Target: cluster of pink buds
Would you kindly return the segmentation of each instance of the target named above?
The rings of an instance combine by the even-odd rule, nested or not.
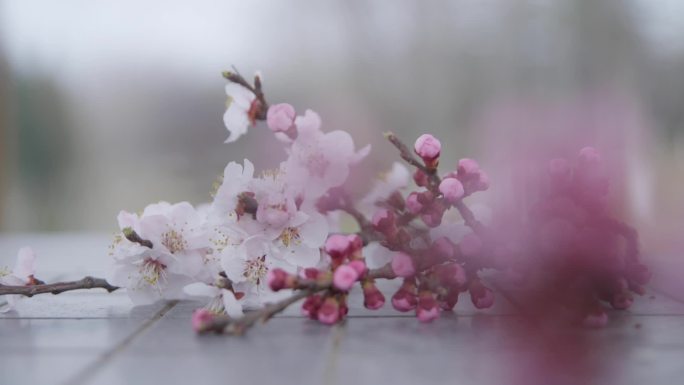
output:
[[[466,197],[474,192],[486,190],[489,185],[488,177],[472,159],[461,159],[455,171],[447,173],[442,179],[437,174],[441,149],[441,142],[432,135],[426,134],[417,139],[413,149],[423,162],[411,162],[416,168],[414,179],[420,190],[411,192],[404,201],[398,201],[401,197],[393,196],[393,202],[376,211],[371,222],[374,230],[382,236],[381,244],[394,252],[390,265],[393,275],[403,279],[403,283],[392,297],[392,306],[400,312],[414,311],[420,321],[429,322],[439,317],[440,311],[454,309],[460,293],[468,291],[475,306],[481,309],[491,307],[494,301],[493,291],[483,285],[477,274],[479,269],[489,267],[482,239],[475,233],[469,233],[456,245],[448,237],[439,237],[433,240],[421,236],[415,232],[415,227],[407,225],[417,217],[429,228],[437,227],[442,223],[444,212],[455,206],[464,217],[468,209],[460,203]],[[405,159],[410,156],[402,154]],[[419,243],[414,242],[418,237]]]
[[[311,289],[318,292],[307,297],[302,306],[302,311],[305,316],[325,324],[334,324],[344,319],[348,312],[347,299],[349,292],[356,283],[360,283],[363,291],[365,307],[372,310],[380,309],[385,303],[385,297],[376,286],[373,278],[368,275],[368,270],[362,253],[363,241],[358,234],[345,235],[341,234],[334,234],[329,237],[325,244],[325,250],[330,258],[329,270],[321,270],[314,268],[305,268],[300,278],[279,269],[272,269],[268,275],[268,283],[270,288],[275,291],[286,289]]]

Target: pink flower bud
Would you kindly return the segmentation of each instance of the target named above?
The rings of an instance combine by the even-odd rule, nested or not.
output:
[[[214,318],[214,314],[210,311],[204,308],[201,308],[194,311],[191,321],[192,323],[192,327],[195,332],[202,332],[206,330],[212,323]]]
[[[411,256],[405,253],[401,252],[395,253],[391,262],[391,266],[393,271],[397,276],[406,278],[415,275],[415,268]]]
[[[405,280],[403,284],[399,290],[392,296],[392,306],[398,311],[402,312],[406,312],[415,309],[417,305],[417,296],[415,292],[415,285],[409,280]]]
[[[463,256],[468,257],[474,257],[479,255],[482,249],[483,245],[481,239],[476,234],[472,233],[467,233],[462,239],[459,244],[459,248]]]
[[[358,272],[353,268],[348,265],[343,265],[335,269],[333,277],[333,283],[336,288],[343,291],[348,291],[352,287],[359,277]]]
[[[372,282],[367,282],[363,284],[364,304],[365,307],[372,310],[376,310],[380,308],[384,305],[385,301],[385,297],[379,290]]]
[[[367,271],[367,267],[364,261],[360,260],[355,260],[348,263],[348,266],[352,268],[358,273],[359,277],[363,276],[366,272]]]
[[[349,248],[351,256],[361,256],[361,252],[363,248],[363,239],[357,234],[351,234],[347,236],[349,240],[350,244]]]
[[[414,192],[410,193],[406,200],[406,207],[408,211],[412,214],[416,215],[420,213],[421,212],[423,208],[423,203],[422,205],[419,201],[419,195],[417,192]]]
[[[446,178],[442,180],[439,186],[439,191],[443,194],[446,201],[450,203],[455,203],[459,200],[464,196],[465,192],[464,188],[462,184],[458,179],[452,178]]]
[[[302,314],[307,317],[311,319],[317,319],[318,310],[323,302],[321,296],[317,295],[313,295],[308,297],[307,297],[302,305]]]
[[[348,257],[351,253],[351,243],[352,239],[346,235],[338,234],[334,234],[329,236],[325,244],[325,250],[333,259],[338,260],[342,260]]]
[[[417,155],[421,157],[426,163],[432,163],[440,156],[441,146],[440,141],[433,136],[429,134],[423,134],[415,141],[414,149]]]
[[[421,216],[421,220],[430,228],[434,228],[440,225],[446,208],[444,204],[437,200],[433,202],[433,204],[426,208]]]
[[[270,129],[275,132],[286,132],[293,126],[296,115],[295,109],[292,105],[285,103],[273,105],[268,109],[267,116],[267,124]]]
[[[413,177],[415,184],[420,187],[424,187],[428,186],[428,181],[429,179],[427,175],[422,170],[418,169],[414,172]]]
[[[303,276],[307,279],[314,280],[318,279],[319,276],[321,272],[316,268],[305,268],[303,271]]]
[[[318,310],[317,316],[320,322],[328,325],[332,325],[336,323],[340,320],[340,307],[338,301],[331,297],[327,297],[324,301]]]
[[[488,288],[483,285],[478,280],[473,282],[470,286],[469,290],[472,302],[474,306],[478,309],[484,309],[493,306],[494,302],[494,295],[492,291]]]
[[[460,264],[456,263],[447,263],[449,264],[439,265],[435,267],[435,272],[437,276],[441,283],[447,286],[459,287],[463,287],[467,283],[467,279],[465,270]]]
[[[489,178],[487,174],[483,171],[481,169],[478,175],[478,179],[475,185],[475,191],[485,191],[489,188],[490,184]]]
[[[449,311],[453,310],[458,301],[460,293],[460,288],[451,288],[448,292],[444,297],[440,303],[441,310]]]
[[[582,321],[582,325],[589,328],[601,328],[607,325],[608,319],[608,315],[602,310],[596,310],[586,315]]]
[[[439,305],[433,296],[431,292],[425,291],[419,295],[418,302],[416,309],[416,314],[419,321],[426,323],[431,322],[439,317],[440,311]]]
[[[374,214],[372,218],[372,223],[375,229],[380,232],[387,236],[391,236],[396,230],[395,219],[396,219],[394,214],[392,211],[385,209],[378,209]]]
[[[473,175],[477,174],[480,170],[479,164],[475,160],[467,158],[464,158],[459,160],[457,169],[459,177],[465,177],[469,175]]]
[[[455,246],[452,241],[448,238],[443,236],[438,238],[434,240],[431,246],[431,250],[432,254],[436,255],[441,260],[447,260],[453,258],[455,254]]]
[[[286,281],[289,275],[287,272],[279,268],[275,268],[268,271],[267,276],[267,283],[271,290],[276,291],[282,290],[282,289],[286,288]]]
[[[613,295],[610,302],[612,307],[619,310],[625,310],[632,306],[633,300],[632,296],[626,292],[622,292]]]

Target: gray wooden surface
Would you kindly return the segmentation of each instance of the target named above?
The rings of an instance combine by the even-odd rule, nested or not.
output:
[[[518,315],[516,306],[499,294],[495,308],[478,312],[464,296],[454,314],[446,314],[433,324],[420,324],[412,316],[396,313],[388,305],[378,313],[362,309],[360,295],[352,298],[350,316],[346,323],[331,328],[300,318],[296,307],[243,337],[196,336],[190,328],[191,311],[201,303],[187,301],[132,307],[124,293],[108,294],[96,291],[46,295],[22,301],[17,310],[0,316],[0,384],[215,384],[498,384],[679,384],[684,376],[684,303],[662,292],[653,291],[639,299],[631,311],[611,314],[613,321],[602,330],[555,329],[534,323]],[[0,235],[0,265],[11,265],[18,247],[31,244],[39,255],[38,275],[45,280],[77,278],[86,273],[101,275],[106,267],[108,237],[98,234]]]

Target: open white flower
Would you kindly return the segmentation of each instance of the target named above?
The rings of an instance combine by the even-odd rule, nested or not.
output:
[[[323,246],[328,235],[328,221],[324,216],[318,213],[312,213],[308,214],[299,210],[293,218],[273,242],[273,252],[282,259],[295,266],[304,268],[316,266],[320,261],[321,254],[320,250]]]
[[[225,226],[234,223],[238,218],[237,212],[240,194],[249,190],[251,184],[254,179],[254,166],[249,160],[244,159],[244,166],[234,162],[230,162],[224,170],[223,179],[221,184],[217,190],[208,215],[208,221],[210,225],[221,226]]]
[[[21,286],[31,284],[34,280],[33,276],[35,273],[35,252],[29,247],[23,247],[18,252],[16,264],[12,271],[6,268],[0,268],[0,285]],[[22,296],[18,295],[8,295],[3,299],[6,299],[7,303],[0,307],[0,314],[14,309],[17,301],[21,299]]]
[[[241,85],[231,82],[226,85],[225,90],[228,97],[227,104],[227,109],[223,117],[224,123],[230,134],[225,143],[233,142],[246,133],[250,124],[254,126],[255,112],[255,104],[258,102],[253,92]]]
[[[150,303],[160,299],[175,299],[183,297],[182,287],[207,274],[205,270],[211,249],[202,218],[189,203],[185,202],[172,205],[164,202],[147,206],[141,216],[125,212],[119,213],[119,224],[123,233],[115,238],[111,254],[114,258],[115,268],[110,278],[113,285],[126,287],[129,295],[136,304]],[[142,239],[151,243],[151,247],[127,239],[124,233],[133,230]]]
[[[268,302],[272,302],[285,296],[287,291],[274,292],[267,286],[266,276],[271,268],[280,268],[291,273],[296,273],[297,267],[275,256],[272,247],[270,240],[257,236],[252,236],[237,246],[225,248],[221,255],[221,264],[227,277],[232,282],[234,291],[241,294],[240,302],[244,308],[257,308]]]

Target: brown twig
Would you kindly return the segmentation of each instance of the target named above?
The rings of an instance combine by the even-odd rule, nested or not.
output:
[[[0,295],[20,295],[28,297],[31,297],[35,295],[48,293],[55,294],[59,294],[63,292],[75,290],[86,289],[103,288],[109,292],[113,292],[119,288],[110,284],[104,279],[87,276],[77,281],[61,282],[49,284],[43,284],[24,286],[20,286],[0,285]]]
[[[295,292],[292,296],[277,302],[271,304],[267,304],[264,308],[249,313],[239,318],[232,318],[226,315],[217,316],[200,332],[204,333],[208,332],[225,333],[233,335],[242,335],[250,328],[258,322],[264,322],[281,312],[291,305],[300,300],[319,291],[322,291],[329,288],[329,286],[322,286],[314,289],[300,290]]]

